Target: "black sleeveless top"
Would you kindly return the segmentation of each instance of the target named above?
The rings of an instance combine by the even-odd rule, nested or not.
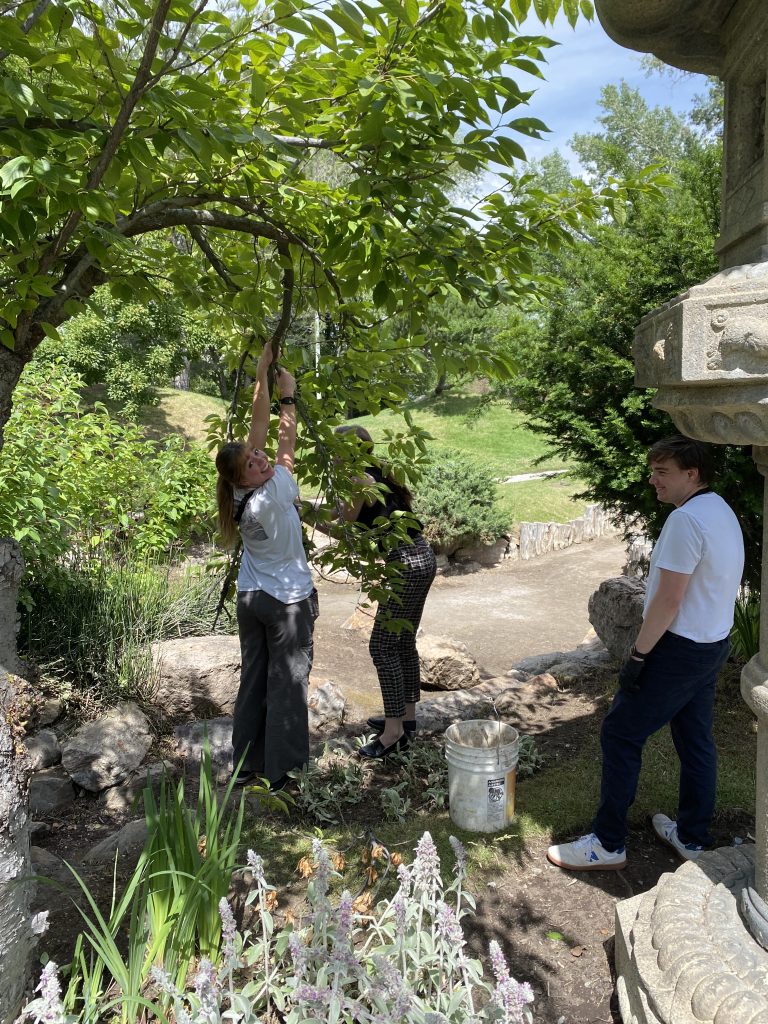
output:
[[[394,512],[411,512],[410,508],[402,498],[393,490],[389,490],[385,495],[384,500],[378,499],[372,504],[364,503],[355,521],[371,529],[374,528],[375,520],[380,517],[390,518]],[[407,527],[407,536],[412,539],[420,536],[423,528],[422,524],[415,519]],[[379,467],[368,467],[365,472],[378,484],[387,482]]]

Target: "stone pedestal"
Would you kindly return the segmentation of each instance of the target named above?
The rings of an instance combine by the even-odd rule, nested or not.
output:
[[[754,846],[747,845],[704,853],[697,861],[686,863],[674,873],[663,875],[654,890],[618,904],[616,915],[616,952],[617,992],[623,1024],[768,1024],[768,953],[756,943],[744,926],[740,910],[742,893],[754,877]]]

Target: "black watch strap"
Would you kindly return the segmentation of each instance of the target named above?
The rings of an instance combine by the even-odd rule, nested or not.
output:
[[[279,399],[281,405],[296,405],[296,400],[294,396],[284,396]]]
[[[638,652],[635,645],[633,645],[630,651],[630,657],[631,657],[637,660],[643,661],[646,659],[647,655]]]

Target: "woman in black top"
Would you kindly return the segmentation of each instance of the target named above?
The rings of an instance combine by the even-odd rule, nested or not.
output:
[[[380,759],[407,746],[416,729],[415,707],[420,697],[420,676],[416,637],[428,592],[436,574],[436,559],[431,547],[422,535],[421,526],[414,517],[407,525],[407,538],[386,552],[386,561],[396,569],[391,595],[379,603],[370,640],[369,651],[376,669],[383,698],[384,716],[368,719],[368,724],[381,735],[359,749],[363,758]],[[376,519],[389,519],[397,512],[411,513],[411,496],[409,491],[376,466],[368,466],[362,484],[383,484],[386,490],[383,499],[368,504],[362,496],[340,510],[343,518],[371,529],[377,528]],[[339,427],[337,433],[354,432],[371,451],[374,443],[369,433],[360,426]],[[388,627],[392,619],[405,620],[409,625],[397,632]]]

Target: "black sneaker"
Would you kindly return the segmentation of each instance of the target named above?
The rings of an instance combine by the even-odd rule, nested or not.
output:
[[[375,716],[367,718],[367,725],[374,731],[379,733],[383,732],[385,724],[385,720],[384,716]],[[415,735],[417,731],[417,725],[415,720],[405,720],[402,722],[404,733],[411,737]]]

